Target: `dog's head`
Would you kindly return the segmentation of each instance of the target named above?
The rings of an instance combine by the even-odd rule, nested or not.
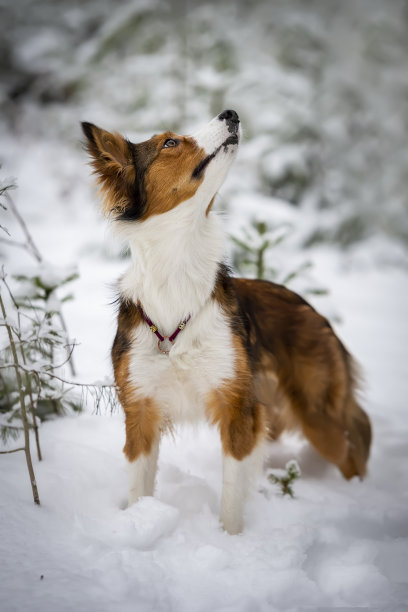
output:
[[[215,118],[206,126],[193,136],[182,136],[169,132],[154,136],[149,140],[136,144],[127,140],[117,133],[110,133],[90,123],[81,123],[87,140],[86,147],[92,158],[92,164],[104,197],[103,210],[105,214],[119,221],[142,221],[152,216],[168,212],[187,200],[191,200],[193,204],[208,213],[215,195],[222,184],[237,151],[240,135],[240,122],[237,113],[231,110],[226,110]]]

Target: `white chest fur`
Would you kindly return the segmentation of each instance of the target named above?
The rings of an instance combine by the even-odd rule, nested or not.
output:
[[[171,421],[194,420],[203,416],[205,395],[234,375],[234,353],[229,323],[220,306],[212,297],[218,267],[223,255],[223,235],[216,217],[196,208],[201,204],[192,198],[168,213],[150,218],[140,226],[132,229],[132,234],[127,236],[132,252],[132,264],[120,283],[121,294],[135,303],[139,301],[148,315],[163,335],[171,335],[179,323],[190,315],[190,319],[175,341],[168,355],[162,355],[157,349],[157,339],[146,324],[139,325],[133,332],[130,366],[130,381],[140,397],[152,397]]]
[[[210,299],[195,317],[190,320],[175,341],[168,355],[162,355],[157,349],[157,338],[152,333],[147,325],[141,325],[134,331],[130,360],[129,379],[139,397],[152,397],[162,412],[164,418],[174,422],[194,421],[204,417],[205,397],[209,391],[218,387],[223,381],[232,378],[234,371],[234,354],[228,322],[217,303]]]

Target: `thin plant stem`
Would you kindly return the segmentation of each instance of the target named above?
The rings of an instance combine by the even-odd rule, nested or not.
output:
[[[13,364],[5,364],[0,366],[0,369],[6,369],[11,367],[13,368],[17,367],[25,372],[35,375],[43,374],[58,380],[63,383],[72,386],[77,386],[85,388],[98,389],[114,389],[117,387],[113,384],[101,384],[103,385],[88,383],[84,383],[73,381],[68,380],[57,375],[53,372],[48,370],[37,370],[28,368],[19,363],[15,366],[14,362]]]
[[[11,405],[10,396],[6,382],[6,381],[0,371],[0,381],[2,382],[5,394],[6,400],[6,405],[10,406]]]
[[[23,218],[20,214],[13,200],[10,195],[6,192],[4,195],[11,210],[18,221],[23,231],[26,238],[26,244],[28,249],[39,263],[42,263],[43,259],[41,254],[35,244],[27,227]]]
[[[75,377],[76,375],[76,369],[74,364],[73,355],[73,351],[69,349],[69,345],[67,345],[67,349],[68,363],[71,371],[71,375]],[[65,319],[61,310],[58,312],[58,316],[67,341],[68,343],[68,332],[66,324]]]
[[[30,410],[35,438],[37,451],[38,460],[42,462],[42,456],[39,438],[39,433],[37,419],[35,412],[34,402],[33,399],[31,381],[28,372],[26,372],[25,375],[26,384],[30,401]],[[20,343],[20,352],[25,366],[27,365],[24,351],[22,346]]]
[[[33,497],[35,504],[40,505],[40,502],[32,460],[31,456],[30,447],[29,428],[24,398],[22,381],[19,369],[20,364],[19,364],[16,347],[14,341],[11,328],[6,322],[6,327],[13,357],[17,383],[19,391],[19,396],[22,420],[24,429],[24,438],[25,442],[24,446],[26,461],[32,489]],[[0,306],[3,317],[5,321],[7,315],[3,300],[0,291]]]
[[[42,456],[39,438],[39,433],[32,392],[31,380],[27,371],[25,375],[26,384],[30,401],[30,411],[32,419],[37,451],[38,460],[42,461]],[[14,330],[15,333],[19,342],[19,347],[24,366],[27,366],[27,363],[23,346],[21,334],[21,316],[20,308],[16,301],[6,280],[6,277],[3,266],[2,271],[2,280],[6,287],[16,309],[18,318],[18,326],[19,330]]]
[[[38,263],[43,263],[43,258],[33,239],[23,218],[20,214],[11,196],[6,192],[4,195],[11,210],[21,227],[26,239],[26,243],[21,243],[15,242],[15,246],[19,246],[25,248],[34,256]],[[68,331],[61,309],[58,314],[68,344]],[[76,374],[72,353],[71,354],[69,363],[72,375],[75,376]]]
[[[27,248],[27,244],[23,242],[19,242],[11,239],[1,238],[0,239],[0,243],[6,244],[6,245],[24,249],[26,250]],[[0,226],[1,228],[2,229],[8,232],[4,226]]]

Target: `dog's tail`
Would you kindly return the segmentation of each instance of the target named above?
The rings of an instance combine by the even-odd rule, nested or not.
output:
[[[333,332],[334,337],[338,344],[346,376],[342,380],[342,388],[338,388],[341,377],[334,378],[327,382],[326,392],[326,402],[319,407],[296,410],[296,416],[300,419],[302,431],[319,453],[328,460],[338,466],[343,475],[347,479],[357,476],[362,480],[366,474],[366,467],[369,456],[372,437],[372,432],[369,418],[357,400],[357,395],[360,377],[353,359]]]
[[[339,341],[345,360],[348,377],[348,384],[349,392],[346,402],[345,410],[347,423],[347,428],[346,432],[347,440],[347,455],[345,461],[338,466],[347,479],[357,475],[362,479],[366,473],[366,467],[369,456],[372,439],[372,430],[370,421],[366,413],[362,408],[357,400],[358,391],[361,385],[362,375],[355,361]]]

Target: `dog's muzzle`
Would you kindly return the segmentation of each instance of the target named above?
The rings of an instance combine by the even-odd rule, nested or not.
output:
[[[238,134],[239,127],[240,121],[238,114],[233,110],[225,110],[217,116],[220,121],[225,121],[227,125],[229,131],[233,134]]]
[[[216,158],[220,152],[228,153],[236,149],[240,138],[240,122],[238,114],[233,110],[225,110],[221,113],[212,119],[209,124],[200,130],[194,137],[197,143],[207,154],[205,158],[201,160],[192,173],[192,179],[201,179],[210,162]],[[229,162],[233,159],[229,156]]]

